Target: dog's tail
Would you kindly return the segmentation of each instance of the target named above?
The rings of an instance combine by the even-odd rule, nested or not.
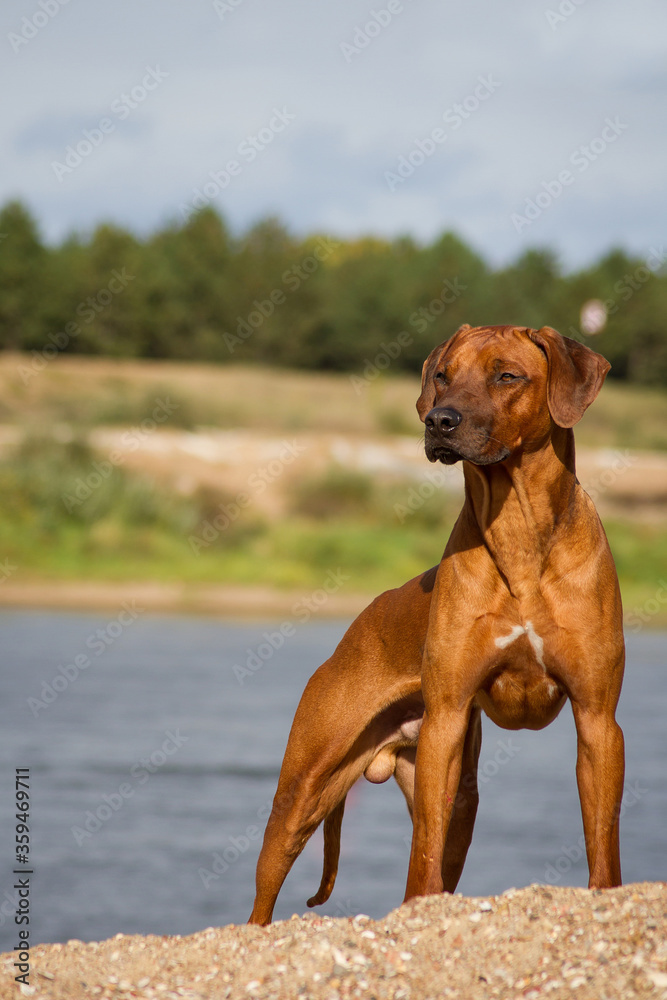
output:
[[[316,894],[306,901],[309,908],[322,904],[328,900],[333,890],[337,874],[340,850],[341,829],[345,805],[345,795],[338,804],[326,818],[323,825],[324,841],[324,850],[323,871],[320,886]]]

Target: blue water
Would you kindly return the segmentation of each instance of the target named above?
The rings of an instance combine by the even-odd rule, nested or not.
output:
[[[32,942],[103,939],[117,933],[186,934],[208,926],[247,920],[252,905],[256,856],[294,710],[308,677],[332,650],[348,625],[343,622],[303,625],[241,686],[233,670],[277,623],[239,625],[202,619],[142,615],[114,625],[114,616],[29,612],[2,615],[0,830],[0,951],[16,944],[13,912],[14,769],[31,768]],[[554,724],[542,732],[504,732],[485,719],[480,771],[481,800],[473,842],[459,890],[466,894],[489,894],[538,881],[567,885],[586,885],[587,869],[580,842],[582,831],[575,777],[575,733],[568,706]],[[645,632],[628,637],[628,667],[618,715],[627,741],[626,803],[622,820],[622,855],[624,880],[667,879],[667,634]],[[411,828],[402,796],[392,781],[377,787],[362,781],[350,794],[344,822],[340,873],[334,894],[321,912],[381,916],[401,902],[406,875]],[[283,888],[276,912],[278,919],[306,911],[305,901],[319,886],[322,838],[318,832],[306,848]],[[78,656],[90,662],[46,705],[51,683]],[[225,873],[214,875],[215,852],[232,859]],[[88,836],[86,814],[98,812],[105,820]]]

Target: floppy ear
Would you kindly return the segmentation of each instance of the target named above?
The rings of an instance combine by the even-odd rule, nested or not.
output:
[[[422,373],[422,389],[421,394],[417,401],[416,406],[420,419],[423,422],[427,414],[433,407],[435,403],[435,391],[433,385],[433,377],[437,368],[438,361],[444,347],[444,342],[437,347],[433,349],[423,364]]]
[[[547,402],[551,417],[558,426],[566,428],[574,426],[597,396],[611,366],[606,359],[575,340],[562,336],[551,327],[543,327],[539,330],[528,330],[528,337],[546,353],[548,365]]]
[[[432,382],[441,355],[446,345],[450,343],[458,334],[471,329],[470,324],[462,324],[450,338],[432,350],[424,363],[422,371],[422,390],[416,406],[420,418],[423,422],[425,417],[435,404],[435,392]]]

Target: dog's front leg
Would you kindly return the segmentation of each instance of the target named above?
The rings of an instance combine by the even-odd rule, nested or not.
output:
[[[624,742],[622,730],[615,719],[613,707],[591,708],[572,702],[577,735],[577,780],[580,797],[589,871],[589,888],[606,888],[621,885],[621,874],[619,840],[619,820],[624,778]]]
[[[442,871],[444,891],[454,893],[461,876],[472,837],[479,800],[477,772],[482,739],[481,712],[478,707],[474,707],[471,712],[463,750],[461,776],[445,842]]]
[[[443,892],[443,857],[446,839],[461,777],[463,752],[470,719],[471,701],[463,708],[438,701],[437,705],[427,706],[419,736],[416,761],[414,815],[414,829],[405,900],[417,896]]]

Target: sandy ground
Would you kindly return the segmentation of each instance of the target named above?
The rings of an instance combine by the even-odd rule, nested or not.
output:
[[[93,997],[103,1000],[201,1000],[211,998],[336,1000],[347,997],[412,1000],[507,998],[511,1000],[571,1000],[623,1000],[667,997],[667,883],[642,883],[605,891],[535,886],[484,899],[455,896],[428,896],[408,903],[376,922],[363,915],[348,918],[310,917],[278,922],[267,929],[234,925],[207,929],[188,937],[124,936],[89,945],[73,939],[64,945],[42,945],[31,949],[30,985],[15,986],[12,954],[0,955],[0,996],[58,1000]]]
[[[204,431],[161,430],[140,439],[119,429],[96,429],[89,440],[102,457],[113,454],[120,456],[119,463],[154,475],[182,493],[188,493],[203,485],[232,493],[245,490],[250,493],[254,506],[276,516],[283,513],[285,495],[294,481],[304,476],[320,475],[333,466],[367,474],[380,482],[432,482],[445,492],[463,497],[463,477],[461,464],[450,467],[430,464],[424,457],[423,436],[377,436],[334,433],[268,435],[254,430]],[[624,449],[577,449],[577,477],[603,513],[631,513],[638,508],[662,506],[663,517],[667,503],[667,454]],[[253,486],[258,475],[271,487],[261,491]]]
[[[277,436],[250,429],[228,430],[201,429],[195,431],[161,428],[145,431],[139,429],[97,428],[87,435],[101,462],[151,475],[168,489],[187,495],[205,486],[231,496],[241,491],[249,494],[254,509],[272,516],[285,515],[287,498],[295,481],[323,474],[334,466],[369,475],[380,485],[386,482],[406,485],[430,483],[447,494],[463,497],[463,479],[461,463],[451,467],[429,464],[424,455],[423,436],[328,433],[285,433]],[[602,513],[630,515],[658,511],[663,519],[667,514],[667,453],[613,448],[592,449],[577,447],[577,476]],[[0,455],[9,455],[24,433],[21,429],[0,423]],[[60,427],[62,441],[72,436],[72,428]]]

